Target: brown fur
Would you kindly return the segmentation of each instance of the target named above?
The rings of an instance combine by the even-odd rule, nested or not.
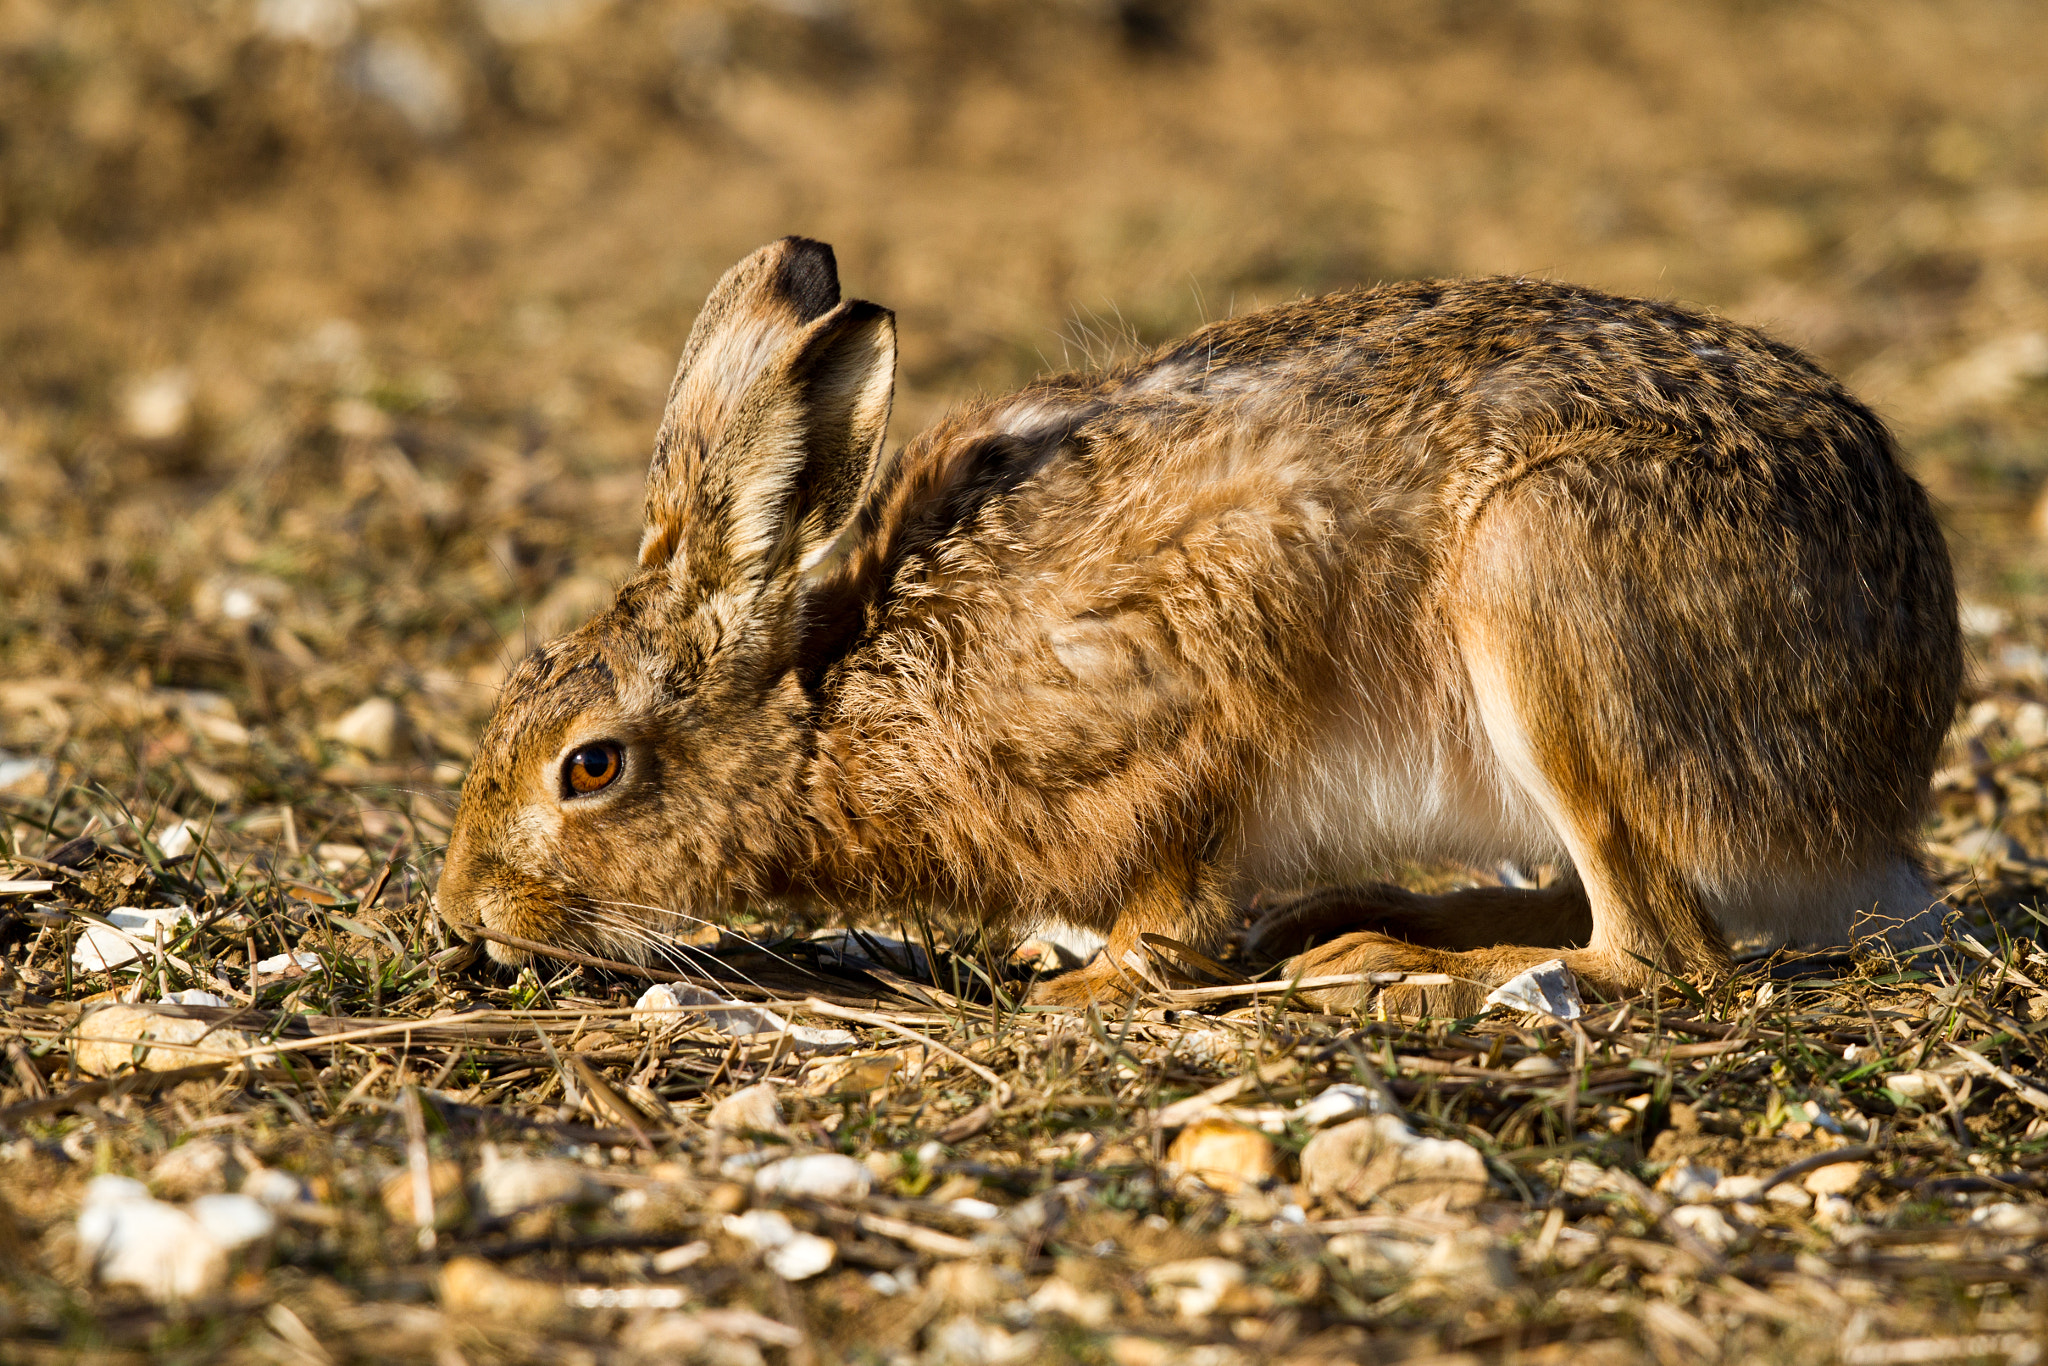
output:
[[[1600,993],[1727,967],[1729,933],[1844,943],[1859,912],[1887,918],[1895,941],[1926,938],[1932,900],[1917,872],[1917,825],[1961,670],[1953,585],[1941,532],[1878,419],[1794,350],[1706,314],[1530,279],[1423,282],[1317,298],[1208,326],[1185,341],[1103,374],[1059,376],[960,410],[883,460],[894,324],[874,305],[840,303],[829,248],[786,238],[734,268],[692,329],[650,473],[642,570],[609,611],[520,666],[477,753],[440,888],[445,914],[540,940],[639,952],[692,917],[716,919],[752,897],[807,897],[862,913],[915,901],[1004,935],[1053,918],[1107,934],[1108,952],[1041,991],[1068,1004],[1128,991],[1122,957],[1149,931],[1212,949],[1251,890],[1345,880],[1391,858],[1525,859],[1570,866],[1574,880],[1539,894],[1480,889],[1433,901],[1387,887],[1323,893],[1275,922],[1362,928],[1295,961],[1307,973],[1397,969],[1450,972],[1461,984],[1403,1005],[1452,1012],[1555,949]],[[600,737],[626,746],[626,776],[595,798],[560,799],[561,755]]]

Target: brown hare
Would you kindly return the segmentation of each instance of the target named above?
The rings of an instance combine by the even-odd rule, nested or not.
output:
[[[761,248],[718,282],[686,343],[649,469],[640,568],[607,611],[527,658],[510,678],[465,785],[438,896],[453,924],[644,959],[665,935],[763,898],[815,902],[857,916],[915,903],[1002,936],[1057,920],[1108,936],[1093,963],[1040,985],[1039,1000],[1072,1006],[1138,991],[1147,933],[1213,952],[1255,890],[1337,884],[1399,859],[1546,862],[1570,871],[1546,890],[1478,888],[1430,898],[1379,885],[1336,887],[1285,906],[1265,938],[1350,930],[1289,965],[1308,976],[1387,971],[1448,974],[1452,985],[1408,989],[1398,1008],[1464,1014],[1500,982],[1557,953],[1603,995],[1726,970],[1733,936],[1843,945],[1870,933],[1913,944],[1939,931],[1917,836],[1931,769],[1957,700],[1961,655],[1950,563],[1936,520],[1881,421],[1796,350],[1699,312],[1529,278],[1423,282],[1313,298],[1207,326],[1184,341],[1103,373],[1059,376],[961,409],[887,456],[895,351],[892,313],[841,295],[830,248],[795,237]],[[1330,1006],[1358,1005],[1369,986],[1324,990]]]

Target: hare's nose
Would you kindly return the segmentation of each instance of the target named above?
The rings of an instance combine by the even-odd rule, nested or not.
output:
[[[432,895],[434,911],[449,930],[460,939],[473,942],[479,939],[483,921],[479,901],[471,894],[466,879],[445,870],[440,884]]]

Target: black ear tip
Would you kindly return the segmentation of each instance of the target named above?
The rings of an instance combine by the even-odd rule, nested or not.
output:
[[[783,251],[776,267],[775,286],[777,292],[787,298],[806,323],[829,311],[840,302],[840,291],[834,251],[827,243],[792,235],[782,240]]]

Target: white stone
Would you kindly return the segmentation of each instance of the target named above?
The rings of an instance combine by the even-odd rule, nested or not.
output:
[[[1723,1178],[1718,1170],[1705,1166],[1686,1163],[1675,1165],[1666,1171],[1655,1185],[1658,1191],[1681,1203],[1692,1203],[1711,1198],[1716,1195]]]
[[[1486,1287],[1498,1293],[1513,1289],[1516,1278],[1512,1259],[1497,1237],[1485,1229],[1471,1229],[1441,1235],[1414,1266],[1414,1277],[1459,1290]]]
[[[192,851],[197,843],[197,833],[189,822],[180,819],[155,835],[154,841],[162,857],[167,860],[175,860]]]
[[[1945,408],[1956,409],[2005,401],[2027,384],[2048,375],[2048,335],[2038,331],[2020,331],[1991,338],[1937,372],[1935,379],[1938,400]]]
[[[41,795],[54,768],[48,759],[36,757],[20,757],[0,750],[0,792],[11,791],[18,786],[29,785],[34,789],[25,795]]]
[[[1146,1272],[1145,1281],[1155,1297],[1165,1302],[1181,1318],[1199,1318],[1214,1313],[1231,1290],[1246,1283],[1246,1270],[1240,1263],[1223,1258],[1205,1257],[1165,1263]]]
[[[100,1176],[90,1184],[75,1227],[80,1256],[101,1284],[132,1286],[159,1303],[185,1301],[213,1294],[224,1285],[228,1271],[227,1252],[200,1221],[177,1207],[152,1199],[141,1182],[117,1176]]]
[[[866,1279],[869,1288],[886,1297],[891,1297],[910,1292],[894,1273],[874,1272]]]
[[[1763,1178],[1752,1175],[1729,1175],[1716,1180],[1707,1191],[1701,1192],[1691,1187],[1683,1194],[1673,1189],[1667,1189],[1665,1182],[1660,1180],[1657,1189],[1685,1203],[1691,1203],[1710,1198],[1729,1201],[1754,1199],[1763,1189]],[[1701,1167],[1693,1170],[1710,1172],[1714,1169]]]
[[[136,1179],[113,1174],[102,1174],[87,1184],[84,1202],[86,1206],[153,1200],[152,1196],[144,1183]]]
[[[2048,1230],[2048,1210],[2038,1206],[2029,1206],[2007,1201],[1983,1206],[1971,1211],[1968,1218],[1969,1227],[1991,1233],[2025,1236],[2037,1236]]]
[[[1058,1276],[1054,1276],[1046,1281],[1025,1303],[1034,1314],[1050,1314],[1065,1317],[1084,1327],[1101,1328],[1109,1322],[1115,1311],[1115,1302],[1108,1293],[1085,1290]]]
[[[389,33],[379,35],[361,47],[350,70],[356,85],[365,92],[391,104],[417,133],[429,137],[442,137],[452,133],[462,124],[464,110],[460,88],[443,64],[420,43],[409,37]]]
[[[1958,614],[1961,627],[1968,634],[1989,637],[2009,629],[2012,621],[2011,613],[2003,608],[1965,599],[1958,603]]]
[[[1817,1221],[1825,1226],[1836,1227],[1851,1225],[1857,1222],[1855,1207],[1845,1196],[1829,1194],[1816,1197],[1814,1203],[1814,1215]]]
[[[1689,1231],[1711,1247],[1724,1250],[1732,1245],[1740,1234],[1718,1208],[1710,1205],[1684,1204],[1671,1209],[1667,1217],[1674,1225]]]
[[[828,1269],[836,1258],[836,1245],[828,1239],[807,1233],[800,1233],[787,1242],[764,1253],[764,1264],[778,1276],[791,1281],[807,1279]]]
[[[1462,1140],[1422,1137],[1390,1114],[1348,1121],[1315,1134],[1299,1157],[1302,1180],[1312,1197],[1338,1196],[1358,1207],[1378,1199],[1395,1208],[1405,1208],[1442,1198],[1449,1208],[1469,1208],[1485,1197],[1490,1181],[1481,1153]]]
[[[274,38],[299,41],[320,47],[335,47],[353,35],[356,24],[356,6],[353,0],[258,0],[255,10],[255,22],[260,31]]]
[[[88,923],[74,947],[72,961],[76,967],[89,972],[105,971],[137,961],[146,954],[153,955],[159,925],[166,944],[175,939],[180,924],[192,920],[190,909],[181,904],[165,907],[116,907],[105,915],[112,927]]]
[[[928,1332],[925,1360],[933,1366],[1017,1366],[1039,1358],[1041,1345],[1037,1334],[1029,1332],[1012,1333],[999,1326],[965,1315],[958,1315],[939,1324]]]
[[[2004,832],[1982,827],[1966,831],[1950,842],[1949,849],[1953,856],[1966,862],[1991,862],[2025,863],[2027,857],[2018,842]]]
[[[1869,1162],[1837,1162],[1811,1170],[1802,1178],[1801,1185],[1811,1194],[1817,1197],[1831,1195],[1845,1196],[1854,1191],[1871,1169]]]
[[[1338,1122],[1378,1112],[1381,1107],[1377,1096],[1363,1087],[1352,1083],[1342,1083],[1329,1087],[1299,1107],[1294,1117],[1307,1128],[1316,1129]]]
[[[245,1194],[210,1194],[198,1198],[189,1205],[188,1212],[224,1250],[233,1251],[271,1236],[276,1227],[276,1216],[268,1205]]]
[[[2048,745],[2048,707],[2036,702],[2023,702],[2017,709],[2011,727],[2014,738],[2029,748],[2040,748]]]
[[[993,1220],[1000,1217],[1003,1211],[999,1206],[987,1201],[969,1197],[961,1197],[950,1201],[947,1207],[952,1212],[966,1217],[983,1220]]]
[[[673,1247],[656,1254],[650,1260],[650,1268],[658,1275],[671,1275],[695,1264],[711,1252],[710,1242],[701,1239]]]
[[[275,1168],[260,1167],[248,1173],[241,1184],[240,1193],[273,1209],[287,1209],[306,1202],[309,1195],[304,1185],[297,1177]]]
[[[1884,1081],[1886,1088],[1909,1100],[1919,1100],[1926,1096],[1930,1088],[1927,1076],[1924,1072],[1915,1071],[1906,1073],[1888,1074]]]
[[[722,1226],[728,1234],[756,1248],[777,1246],[795,1236],[796,1230],[787,1217],[778,1211],[756,1209],[722,1217]]]
[[[1609,1170],[1584,1159],[1572,1158],[1566,1164],[1560,1178],[1560,1188],[1569,1196],[1588,1197],[1613,1188],[1613,1178]]]
[[[850,1157],[835,1153],[816,1153],[782,1159],[763,1166],[753,1175],[756,1194],[764,1196],[801,1197],[845,1202],[865,1199],[871,1187],[872,1175],[862,1163]]]
[[[673,987],[666,983],[656,983],[648,987],[636,1001],[632,1011],[635,1016],[650,1015],[657,1016],[681,1012],[681,1002]],[[640,1022],[652,1025],[667,1023],[658,1019]]]
[[[359,751],[373,759],[388,760],[395,754],[402,721],[398,705],[389,698],[371,697],[322,729],[324,734]]]
[[[225,999],[211,992],[197,988],[192,988],[169,993],[159,998],[159,1004],[168,1004],[222,1008],[227,1008],[231,1004]]]
[[[839,1052],[857,1045],[857,1037],[848,1031],[794,1025],[768,1008],[735,1001],[710,991],[682,983],[662,983],[648,989],[635,1004],[636,1019],[651,1027],[659,1027],[663,1015],[669,1012],[699,1014],[719,1032],[749,1040],[758,1040],[765,1035],[785,1035],[791,1052]]]
[[[255,969],[262,977],[269,979],[281,976],[300,976],[325,969],[319,954],[308,951],[300,951],[274,955],[259,961]]]
[[[1331,1237],[1327,1245],[1329,1254],[1346,1265],[1355,1275],[1409,1276],[1431,1247],[1411,1237],[1360,1232],[1346,1232]]]
[[[796,1230],[784,1215],[772,1210],[751,1210],[742,1214],[724,1216],[723,1227],[732,1236],[762,1251],[764,1263],[776,1274],[786,1280],[806,1279],[827,1269],[836,1258],[836,1247],[830,1240]]]
[[[172,1070],[215,1060],[241,1057],[253,1044],[248,1036],[238,1031],[216,1027],[214,1022],[162,1014],[140,1005],[112,1004],[91,1009],[78,1023],[72,1056],[80,1071],[95,1076],[111,1076],[134,1067],[158,1071]],[[257,1053],[251,1059],[260,1063],[275,1055]]]
[[[475,1184],[482,1207],[491,1217],[503,1219],[527,1210],[594,1202],[602,1196],[581,1166],[567,1162],[520,1157],[501,1158],[494,1149],[485,1149]]]
[[[1799,1211],[1811,1209],[1815,1197],[1801,1187],[1788,1182],[1782,1182],[1766,1191],[1764,1197],[1767,1202],[1784,1207],[1790,1210]]]
[[[1561,958],[1544,961],[1498,987],[1485,998],[1485,1003],[1549,1016],[1562,1021],[1576,1020],[1584,1014],[1584,1007],[1573,975]]]
[[[711,1128],[727,1133],[757,1132],[782,1135],[787,1132],[774,1084],[762,1081],[735,1092],[714,1104],[709,1117]]]
[[[158,1158],[150,1174],[150,1183],[159,1195],[184,1198],[224,1192],[241,1170],[228,1145],[220,1140],[201,1137],[171,1149]]]
[[[124,396],[122,409],[123,425],[130,436],[146,441],[168,441],[181,436],[189,427],[192,411],[192,383],[189,371],[175,367],[151,373],[132,382]]]

